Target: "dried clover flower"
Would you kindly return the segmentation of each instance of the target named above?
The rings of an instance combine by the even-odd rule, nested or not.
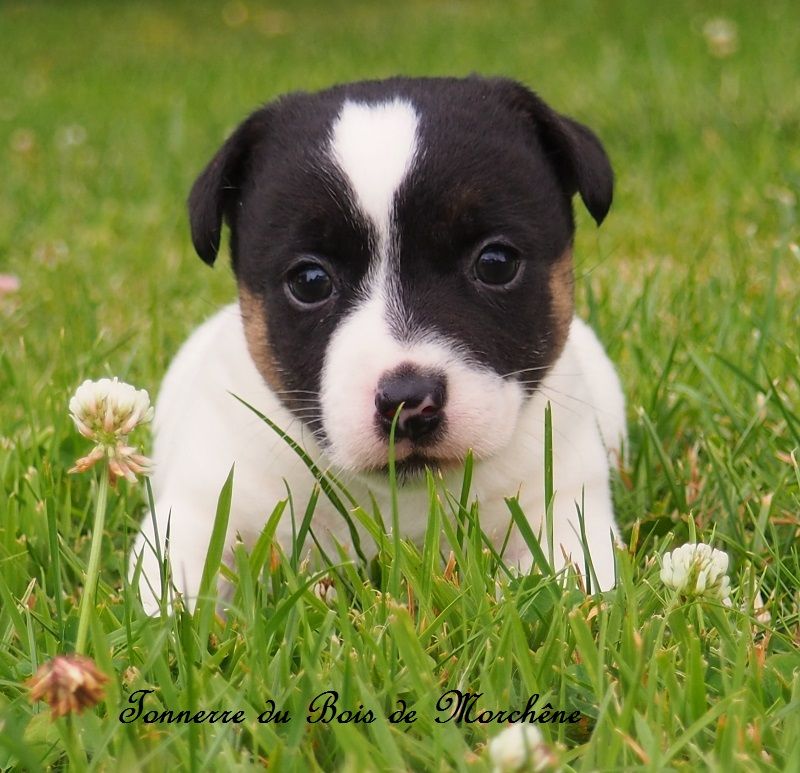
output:
[[[59,655],[40,666],[36,673],[28,681],[31,702],[43,700],[50,706],[53,718],[75,713],[81,713],[84,709],[93,707],[104,698],[104,684],[108,681],[108,677],[99,671],[92,659],[81,655]]]

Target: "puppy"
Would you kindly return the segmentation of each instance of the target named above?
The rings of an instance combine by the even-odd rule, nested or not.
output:
[[[466,453],[474,454],[472,493],[479,502],[481,527],[500,548],[511,519],[504,497],[516,495],[535,533],[544,533],[544,415],[548,401],[552,407],[555,502],[553,507],[555,562],[586,566],[577,510],[584,512],[586,542],[601,587],[613,587],[615,526],[609,482],[609,462],[619,451],[625,435],[624,400],[616,373],[594,333],[573,315],[573,195],[577,193],[599,225],[612,202],[613,172],[599,140],[587,127],[559,114],[519,83],[495,77],[374,80],[286,96],[254,112],[233,132],[196,181],[188,198],[193,245],[207,265],[215,262],[225,221],[240,299],[205,322],[184,345],[167,372],[156,406],[153,486],[161,548],[169,519],[172,580],[191,606],[197,595],[221,485],[235,462],[235,479],[226,546],[239,535],[247,545],[255,540],[276,503],[291,491],[295,507],[303,512],[315,479],[295,452],[232,394],[241,397],[295,437],[320,468],[333,470],[362,504],[374,496],[385,515],[391,511],[387,466],[390,426],[396,417],[396,451],[402,536],[422,542],[428,510],[424,468],[436,470],[450,490],[459,491]],[[147,515],[131,556],[131,572],[142,561],[141,594],[146,610],[155,612],[160,587],[151,514]],[[344,518],[321,497],[311,527],[326,551],[352,539]],[[506,546],[504,560],[526,571],[533,559],[515,527]],[[278,525],[277,538],[288,549],[293,536],[288,514]]]

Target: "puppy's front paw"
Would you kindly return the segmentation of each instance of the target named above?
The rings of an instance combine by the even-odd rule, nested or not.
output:
[[[181,520],[176,518],[171,521],[169,543],[162,537],[166,530],[166,523],[159,523],[158,545],[154,533],[152,519],[149,513],[145,518],[130,558],[129,569],[129,579],[135,582],[137,569],[141,563],[141,569],[138,578],[138,586],[141,603],[146,613],[150,616],[160,613],[162,600],[167,602],[167,610],[171,612],[176,593],[180,595],[183,606],[190,611],[194,609],[200,587],[210,534],[206,536],[206,530],[197,525],[193,528],[181,528]],[[162,586],[162,578],[167,579],[166,593]]]

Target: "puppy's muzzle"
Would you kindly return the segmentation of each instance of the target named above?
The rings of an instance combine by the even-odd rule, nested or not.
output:
[[[379,381],[375,396],[376,418],[379,428],[388,438],[393,420],[399,411],[395,435],[396,440],[408,439],[414,442],[429,440],[442,421],[446,395],[446,381],[443,375],[436,373],[422,373],[412,366],[402,366],[396,370],[384,375]]]

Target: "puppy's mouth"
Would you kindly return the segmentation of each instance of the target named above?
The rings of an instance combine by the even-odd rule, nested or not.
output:
[[[398,482],[403,484],[419,480],[425,477],[426,470],[431,469],[434,473],[440,466],[439,462],[421,454],[413,453],[401,460],[395,462],[395,472]],[[389,465],[387,464],[381,471],[383,475],[388,477],[389,473]]]
[[[396,478],[401,485],[420,481],[424,479],[428,469],[433,473],[442,472],[455,468],[464,463],[462,458],[438,457],[415,448],[405,455],[399,454],[394,463]],[[386,464],[366,470],[368,473],[383,478],[388,478],[390,471],[390,467],[387,460]]]

